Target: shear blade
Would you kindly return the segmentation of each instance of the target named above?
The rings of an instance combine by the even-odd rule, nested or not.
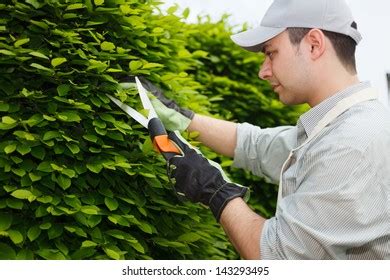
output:
[[[136,82],[138,91],[139,93],[142,104],[145,109],[149,110],[149,114],[148,118],[150,119],[154,118],[158,118],[158,117],[151,103],[146,90],[143,86],[141,82],[139,81],[138,77],[135,77]]]
[[[137,111],[129,106],[123,103],[119,100],[112,96],[107,94],[108,97],[119,107],[128,115],[138,122],[139,123],[146,128],[148,128],[148,122],[150,121]]]

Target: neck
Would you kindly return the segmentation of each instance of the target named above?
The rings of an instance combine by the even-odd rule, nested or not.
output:
[[[351,86],[359,83],[360,82],[356,74],[353,75],[345,71],[340,71],[340,73],[333,73],[327,77],[323,74],[319,77],[316,89],[316,94],[312,95],[314,97],[308,102],[311,107],[313,107],[317,105],[326,99]],[[334,77],[334,79],[329,79],[329,77]]]

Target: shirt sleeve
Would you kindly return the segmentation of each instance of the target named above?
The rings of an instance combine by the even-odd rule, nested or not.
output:
[[[379,237],[388,235],[388,214],[385,210],[387,206],[386,188],[376,170],[374,161],[365,157],[369,152],[333,144],[334,145],[325,145],[313,153],[306,154],[302,164],[305,164],[306,173],[297,176],[297,191],[282,198],[279,202],[275,217],[268,219],[264,225],[260,241],[261,255],[262,259],[346,259],[352,254],[363,254],[365,250],[365,245]]]
[[[284,162],[287,158],[290,150],[294,148],[296,144],[296,140],[297,136],[296,127],[290,126],[283,126],[272,128],[263,129],[257,126],[254,126],[247,123],[238,124],[237,131],[237,144],[235,150],[233,166],[251,171],[254,174],[258,176],[263,177],[269,182],[274,183],[278,183],[279,179],[280,171]]]

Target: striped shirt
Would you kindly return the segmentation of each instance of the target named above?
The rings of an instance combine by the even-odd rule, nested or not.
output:
[[[390,259],[390,111],[377,100],[370,100],[355,105],[336,118],[321,132],[319,136],[298,150],[282,177],[283,197],[278,203],[275,216],[265,222],[260,239],[261,257],[265,259]],[[249,170],[256,175],[264,177],[269,182],[278,183],[281,169],[291,150],[304,142],[317,124],[339,101],[371,86],[367,82],[352,86],[336,94],[314,107],[299,118],[296,126],[286,126],[264,129],[245,123],[238,125],[237,136],[237,145],[235,151],[234,166]]]

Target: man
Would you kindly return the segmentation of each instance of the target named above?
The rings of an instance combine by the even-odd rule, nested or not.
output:
[[[184,156],[172,158],[169,163],[177,192],[195,202],[207,204],[243,258],[259,259],[390,259],[390,113],[376,98],[376,94],[367,82],[359,82],[356,72],[354,53],[361,38],[345,0],[275,0],[266,13],[259,27],[232,36],[233,41],[245,49],[265,53],[265,60],[259,72],[259,78],[269,81],[282,102],[289,105],[307,103],[313,108],[299,118],[297,125],[263,129],[246,123],[238,124],[202,116],[180,108],[174,103],[154,101],[157,111],[169,129],[186,129],[200,132],[199,140],[219,153],[233,157],[235,166],[247,169],[280,185],[276,215],[268,220],[253,212],[244,201],[247,189],[228,180],[218,166],[212,164],[175,134],[169,135],[183,150]]]

